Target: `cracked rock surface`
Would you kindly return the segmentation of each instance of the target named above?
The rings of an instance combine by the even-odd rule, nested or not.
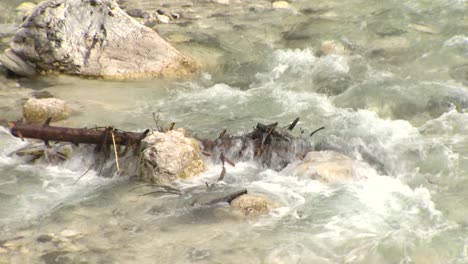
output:
[[[118,79],[149,77],[162,77],[177,78],[193,74],[196,70],[197,66],[191,59],[183,55],[151,29],[141,24],[126,14],[113,0],[49,0],[38,5],[24,21],[15,35],[9,49],[0,57],[0,61],[12,71],[20,75],[30,76],[38,73],[63,73],[67,74]]]

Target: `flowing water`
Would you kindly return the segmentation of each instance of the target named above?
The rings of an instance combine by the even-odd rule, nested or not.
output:
[[[42,77],[33,80],[1,78],[0,97],[0,263],[394,263],[468,263],[468,40],[467,1],[456,0],[360,1],[334,1],[296,0],[289,3],[290,9],[272,9],[269,1],[233,0],[227,5],[206,1],[169,1],[165,4],[147,0],[123,2],[127,8],[173,10],[182,14],[182,19],[154,26],[155,30],[181,50],[203,61],[203,74],[191,81],[148,80],[119,82],[60,76]],[[267,215],[258,217],[240,217],[232,214],[227,205],[183,207],[184,197],[173,195],[141,195],[152,190],[129,177],[113,178],[97,177],[99,172],[92,170],[75,183],[93,162],[93,152],[84,147],[68,161],[59,165],[29,164],[7,154],[27,144],[9,135],[5,122],[21,117],[21,104],[36,91],[46,91],[68,102],[75,112],[70,118],[56,124],[74,127],[112,125],[121,129],[139,131],[155,126],[152,113],[157,111],[163,123],[173,122],[200,137],[215,138],[224,127],[232,134],[250,130],[257,122],[288,124],[297,117],[301,118],[298,127],[308,132],[322,126],[327,128],[310,138],[317,149],[332,149],[368,163],[378,171],[379,175],[351,183],[331,185],[270,170],[252,162],[238,163],[235,168],[229,167],[222,185],[247,188],[250,192],[262,194],[280,206]],[[0,48],[5,48],[18,21],[14,9],[21,1],[3,0],[0,4]],[[205,172],[194,178],[177,182],[176,186],[184,191],[217,180],[221,165],[210,165]],[[334,54],[319,54],[321,43],[330,40],[342,44],[347,51]]]

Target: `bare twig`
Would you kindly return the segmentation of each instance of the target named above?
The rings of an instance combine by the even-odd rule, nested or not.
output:
[[[173,129],[175,125],[175,122],[171,122],[169,126],[168,131],[174,130]]]
[[[115,141],[114,131],[113,130],[115,129],[112,129],[111,132],[112,140],[114,149],[114,153],[116,164],[117,174],[120,175],[120,171],[119,160],[117,151],[117,147]]]
[[[78,178],[73,184],[74,185],[83,177],[88,173],[95,163],[91,164],[85,172],[79,177]]]
[[[217,181],[222,181],[223,180],[226,173],[226,170],[224,166],[223,165],[222,170],[219,177]]]
[[[309,136],[311,137],[316,133],[321,130],[325,129],[325,127],[321,127],[317,129],[312,132],[311,132]]]
[[[154,112],[152,113],[154,122],[155,122],[156,127],[159,132],[163,132],[164,131],[163,127],[159,124],[161,120],[160,119],[160,113],[159,110],[156,116],[156,112]]]
[[[295,119],[290,125],[286,126],[289,131],[292,131],[298,122],[299,121],[299,117]]]

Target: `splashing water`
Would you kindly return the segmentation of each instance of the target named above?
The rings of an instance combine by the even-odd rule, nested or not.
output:
[[[39,77],[36,81],[3,79],[0,88],[0,122],[20,118],[22,102],[36,90],[47,91],[69,103],[75,113],[60,125],[79,127],[99,125],[112,125],[121,129],[139,131],[154,125],[152,113],[158,112],[162,121],[175,123],[196,137],[215,139],[223,128],[235,136],[250,131],[257,123],[286,125],[299,116],[300,120],[292,133],[316,151],[333,151],[365,165],[354,168],[356,180],[340,183],[329,183],[295,173],[292,169],[275,170],[247,158],[239,158],[235,167],[228,167],[224,180],[215,184],[223,188],[247,188],[249,192],[263,195],[277,205],[269,214],[258,217],[239,217],[224,204],[209,206],[186,206],[195,194],[218,179],[222,167],[218,162],[208,163],[206,171],[196,177],[177,181],[175,185],[184,195],[171,194],[145,195],[155,190],[128,177],[114,178],[98,177],[99,172],[92,170],[75,182],[97,158],[90,148],[81,147],[70,160],[58,165],[24,163],[21,159],[7,154],[27,144],[11,136],[7,128],[0,127],[0,261],[15,263],[36,263],[58,258],[68,263],[88,262],[159,263],[468,263],[468,208],[466,204],[468,180],[468,135],[466,60],[467,51],[466,26],[462,23],[466,4],[462,1],[393,1],[370,3],[356,0],[347,2],[294,1],[289,3],[290,9],[274,9],[268,1],[232,1],[227,5],[204,2],[193,3],[189,12],[182,1],[171,1],[171,8],[180,10],[186,17],[166,25],[158,23],[156,30],[180,49],[207,61],[204,73],[197,79],[185,82],[154,80],[124,82],[82,79],[74,77]],[[320,44],[329,40],[342,45],[345,52],[325,53]],[[145,0],[126,3],[137,8],[158,9],[160,5]],[[3,39],[2,26],[14,23],[10,15],[0,14],[0,35]],[[11,11],[18,1],[1,2]],[[309,133],[322,126],[327,127],[310,138]],[[301,162],[291,156],[293,168]],[[49,236],[52,242],[40,242]]]

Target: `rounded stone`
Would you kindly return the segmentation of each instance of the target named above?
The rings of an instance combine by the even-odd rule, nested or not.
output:
[[[68,229],[66,229],[60,232],[60,236],[67,238],[78,236],[80,234],[77,231]]]
[[[65,119],[70,115],[70,111],[64,101],[60,99],[54,98],[43,98],[41,99],[31,98],[24,104],[23,109],[23,115],[26,120],[32,123],[41,123],[47,120],[47,118],[52,117],[52,121],[57,121]]]
[[[286,9],[290,8],[289,3],[285,1],[277,1],[272,3],[273,8],[278,9]]]
[[[376,171],[370,165],[363,161],[353,159],[340,153],[333,151],[313,151],[308,153],[303,160],[292,163],[281,172],[287,175],[292,175],[304,178],[308,178],[320,181],[321,182],[330,184],[343,183],[369,178],[378,175]]]
[[[348,53],[345,47],[341,43],[331,40],[327,41],[325,41],[321,43],[320,50],[320,54],[327,55],[333,54],[340,55],[344,55]]]
[[[271,209],[275,207],[270,201],[265,198],[261,196],[248,194],[244,194],[236,198],[229,203],[235,209],[241,211],[245,215],[256,215],[268,213]]]
[[[169,131],[163,133],[156,131],[146,136],[142,143],[142,152],[139,168],[139,174],[142,180],[149,182],[163,184],[167,184],[179,178],[187,178],[198,174],[205,170],[204,163],[200,156],[200,152],[197,140],[185,136],[185,130],[181,128]]]
[[[168,16],[164,15],[157,15],[157,20],[161,23],[166,24],[170,23],[170,18]]]

